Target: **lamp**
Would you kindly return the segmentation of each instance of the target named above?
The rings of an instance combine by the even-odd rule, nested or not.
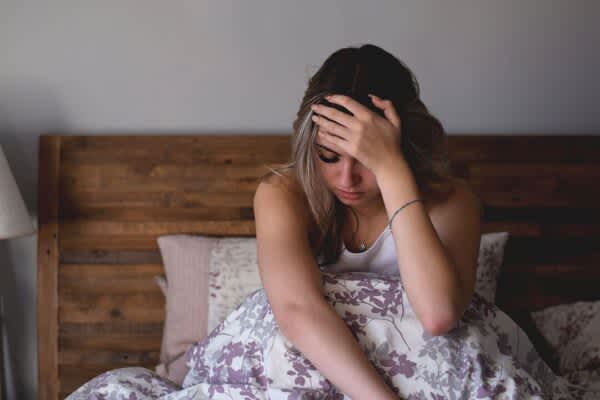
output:
[[[34,233],[35,231],[32,221],[5,156],[2,148],[0,145],[0,240],[14,238]],[[4,379],[5,375],[3,346],[4,338],[4,325],[3,321],[4,313],[3,300],[0,292],[0,400],[5,399],[4,394],[6,389]]]

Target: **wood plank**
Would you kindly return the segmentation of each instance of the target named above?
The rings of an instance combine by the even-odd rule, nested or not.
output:
[[[159,164],[147,160],[146,163],[123,162],[119,163],[85,164],[64,163],[61,167],[61,177],[70,178],[78,178],[99,179],[104,178],[106,182],[126,182],[130,179],[135,182],[142,182],[146,180],[154,180],[159,181],[171,178],[185,179],[194,178],[215,180],[219,179],[240,180],[259,177],[267,171],[263,165],[242,166],[232,165],[215,165],[195,164],[191,165],[171,164]]]
[[[514,163],[512,162],[535,162],[542,161],[563,162],[593,162],[600,159],[600,135],[579,135],[573,134],[551,135],[522,135],[518,134],[506,135],[454,135],[448,135],[448,152],[451,159],[456,162],[473,161]]]
[[[536,311],[544,308],[562,304],[566,304],[578,301],[598,301],[598,281],[583,280],[581,281],[571,282],[567,285],[564,280],[554,280],[544,281],[539,279],[533,278],[531,280],[517,281],[513,278],[503,277],[498,283],[496,302],[501,309],[506,310],[521,310]]]
[[[88,336],[79,336],[73,335],[69,336],[61,335],[59,338],[59,346],[61,350],[67,351],[78,350],[85,351],[89,350],[104,351],[133,352],[146,352],[159,351],[162,341],[162,331],[154,335],[139,335],[135,336],[119,334]]]
[[[134,222],[129,223],[98,221],[67,222],[63,223],[63,229],[66,233],[61,235],[59,243],[60,251],[69,250],[89,250],[93,249],[116,250],[149,250],[158,248],[156,240],[158,236],[172,234],[191,234],[217,236],[238,236],[242,237],[255,236],[255,230],[254,221],[243,221],[238,221],[162,222],[151,223],[142,222],[138,223]]]
[[[239,153],[246,153],[250,151],[258,151],[262,153],[262,149],[290,149],[291,137],[289,133],[259,134],[228,134],[223,132],[218,134],[195,134],[191,135],[159,134],[154,135],[142,134],[138,135],[130,134],[98,135],[67,135],[63,136],[65,152],[72,152],[87,149],[92,149],[98,151],[105,149],[110,151],[121,148],[151,148],[155,150],[154,155],[159,155],[169,149],[186,149],[192,153],[199,151],[208,154],[216,154],[227,151],[234,150]]]
[[[77,220],[63,223],[61,232],[66,237],[81,235],[89,236],[96,235],[124,236],[137,234],[146,236],[171,234],[182,232],[206,231],[219,229],[222,230],[226,227],[234,227],[239,229],[240,225],[246,228],[253,225],[254,221],[164,221],[139,222],[135,221],[128,222],[114,221]]]
[[[484,211],[483,220],[488,221],[524,221],[524,222],[564,224],[581,223],[600,224],[600,213],[598,210],[598,205],[587,208],[581,207],[532,207],[510,208],[486,206]]]
[[[227,208],[252,206],[255,190],[246,192],[238,190],[230,192],[192,191],[154,192],[113,192],[109,190],[80,190],[68,192],[64,199],[69,204],[64,207],[81,206],[98,208],[103,207],[112,208],[116,207],[167,208],[189,208],[210,207]]]
[[[95,181],[90,181],[84,176],[77,176],[75,177],[65,177],[61,178],[61,198],[68,199],[69,193],[75,191],[97,191],[108,190],[115,193],[127,193],[131,192],[146,193],[166,192],[169,193],[191,191],[198,191],[232,193],[243,192],[254,192],[260,180],[260,176],[235,179],[227,179],[223,178],[219,180],[205,177],[174,177],[170,179],[159,178],[151,179],[146,177],[138,178],[129,176],[125,181],[112,181],[107,178],[99,183]]]
[[[174,208],[142,207],[98,207],[92,206],[70,205],[61,211],[61,219],[66,220],[74,220],[78,219],[91,220],[109,220],[126,222],[133,221],[139,222],[146,221],[204,221],[212,219],[225,220],[254,220],[253,207],[214,207]]]
[[[594,192],[586,191],[584,187],[573,187],[565,192],[557,192],[548,188],[542,188],[538,191],[527,192],[513,189],[509,191],[502,189],[488,190],[484,194],[476,183],[472,186],[480,194],[480,198],[486,206],[503,207],[511,207],[515,208],[526,207],[591,207],[598,204],[600,200],[600,195]]]
[[[174,207],[183,206],[185,192],[169,191],[143,192],[135,191],[118,191],[82,189],[84,190],[72,190],[65,192],[63,198],[63,209],[86,207],[93,208],[112,208],[116,207],[145,208]]]
[[[600,265],[591,261],[586,264],[563,264],[559,263],[539,264],[535,265],[529,264],[518,264],[504,263],[501,272],[501,276],[505,276],[515,280],[522,282],[529,280],[542,279],[549,281],[553,280],[562,282],[571,281],[594,281],[600,284]]]
[[[600,237],[527,237],[509,236],[504,255],[504,263],[508,265],[514,264],[519,265],[547,265],[552,264],[589,265],[600,264]]]
[[[131,162],[136,163],[151,161],[157,163],[161,163],[185,165],[217,165],[256,166],[264,163],[271,164],[283,163],[290,151],[288,145],[283,146],[278,143],[273,144],[266,144],[258,151],[240,152],[240,149],[232,148],[226,148],[219,150],[203,145],[196,145],[191,147],[184,145],[171,145],[159,150],[154,146],[146,146],[142,147],[130,145],[114,149],[97,147],[68,150],[63,157],[64,162],[75,164],[94,164]]]
[[[149,264],[162,265],[162,257],[158,249],[137,251],[123,250],[112,251],[102,250],[93,250],[78,250],[62,251],[59,260],[61,265],[72,264],[123,264],[128,265]]]
[[[130,321],[114,321],[109,323],[73,323],[61,322],[59,329],[59,335],[66,338],[71,337],[85,337],[124,336],[128,336],[132,339],[142,336],[154,337],[162,335],[163,329],[163,323],[151,322],[145,323]]]
[[[59,268],[59,294],[64,295],[71,295],[81,293],[89,293],[94,295],[107,294],[105,295],[141,294],[150,296],[160,294],[160,290],[154,281],[154,275],[164,275],[165,271],[162,265],[149,264],[135,265],[119,264],[115,265],[109,264],[61,264]]]
[[[80,291],[61,291],[59,303],[59,319],[60,323],[66,322],[71,323],[97,323],[121,320],[144,323],[150,322],[163,323],[165,319],[165,297],[157,286],[155,291],[149,292],[100,294]]]
[[[487,207],[566,207],[574,208],[581,207],[600,209],[600,189],[596,186],[590,186],[590,182],[600,179],[600,164],[563,164],[541,163],[496,164],[488,163],[474,163],[469,165],[469,183]]]
[[[120,235],[118,242],[114,237],[110,237],[105,235],[87,235],[84,237],[70,236],[72,237],[61,238],[59,245],[60,251],[81,250],[90,250],[99,249],[112,251],[115,250],[143,250],[158,249],[155,236],[125,235]],[[185,232],[189,234],[194,232]]]
[[[149,364],[156,365],[160,363],[160,351],[123,351],[101,350],[62,349],[59,354],[59,365],[104,365],[123,364],[129,366],[138,366],[144,364]]]
[[[566,224],[568,223],[559,224],[550,222],[538,224],[534,223],[508,221],[504,222],[482,222],[482,233],[495,232],[501,232],[506,231],[513,235],[520,236],[536,237],[543,236],[576,236],[580,237],[591,236],[600,236],[600,225],[593,223],[586,224],[584,223]]]
[[[59,232],[58,209],[58,183],[59,179],[61,142],[60,137],[42,135],[39,139],[39,160],[38,197],[38,227],[37,304],[37,330],[38,358],[38,398],[44,400],[53,400],[57,398],[59,390],[58,369],[58,295],[57,291],[58,281],[58,248]]]
[[[600,177],[600,163],[597,159],[595,162],[579,163],[558,163],[554,161],[548,162],[518,162],[510,163],[502,162],[498,163],[486,162],[473,162],[469,164],[469,175],[470,179],[476,179],[480,177],[483,179],[500,178],[525,179],[532,178],[536,179],[553,177],[565,180],[580,182],[584,180],[593,180]]]

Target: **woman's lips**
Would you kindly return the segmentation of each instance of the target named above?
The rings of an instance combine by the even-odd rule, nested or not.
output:
[[[340,195],[341,196],[348,199],[354,199],[359,198],[362,194],[362,192],[346,192],[342,190],[338,190],[338,192]]]

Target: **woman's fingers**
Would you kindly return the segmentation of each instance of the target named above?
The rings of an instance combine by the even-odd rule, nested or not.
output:
[[[401,126],[401,121],[399,117],[391,100],[384,100],[374,95],[370,94],[369,93],[369,97],[373,100],[374,105],[383,110],[385,116],[395,127],[400,128]]]

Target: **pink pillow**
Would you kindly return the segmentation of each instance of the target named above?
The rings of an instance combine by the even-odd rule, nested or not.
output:
[[[184,354],[189,345],[201,340],[207,336],[208,308],[208,278],[210,255],[217,238],[206,236],[194,236],[181,234],[161,236],[157,240],[160,250],[166,275],[166,283],[158,276],[156,280],[166,297],[166,315],[164,324],[160,355],[160,363],[155,369],[156,373],[181,385],[187,371]]]

